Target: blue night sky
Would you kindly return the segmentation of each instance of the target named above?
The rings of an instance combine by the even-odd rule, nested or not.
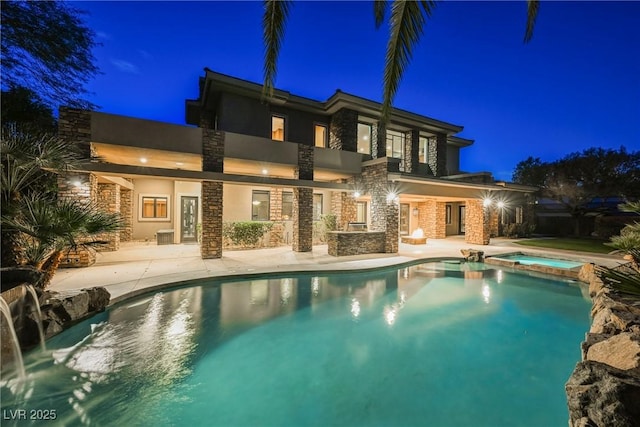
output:
[[[522,43],[526,14],[526,2],[453,2],[439,3],[418,46],[395,99],[394,106],[465,127],[460,136],[477,141],[461,152],[461,168],[467,172],[490,171],[499,179],[510,179],[514,165],[532,155],[547,162],[590,147],[618,148],[623,145],[630,150],[640,150],[640,37],[637,27],[640,17],[640,2],[542,2],[533,40],[527,45]],[[102,45],[94,51],[102,73],[87,87],[93,94],[89,99],[106,112],[184,124],[184,99],[197,97],[198,79],[206,66],[218,72],[261,83],[263,56],[262,29],[262,3],[253,1],[233,2],[212,1],[208,2],[77,2],[73,5],[90,13],[85,18]],[[278,66],[277,88],[317,100],[326,100],[337,89],[377,101],[381,101],[383,65],[388,26],[375,30],[371,1],[343,2],[297,1],[292,8]]]

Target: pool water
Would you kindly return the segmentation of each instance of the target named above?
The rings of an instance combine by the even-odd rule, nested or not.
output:
[[[512,255],[498,256],[492,258],[516,261],[524,265],[531,265],[536,264],[551,267],[567,269],[570,269],[581,266],[585,263],[580,262],[557,259],[524,255],[520,254],[516,254]]]
[[[304,275],[209,283],[160,293],[124,303],[74,327],[49,341],[47,352],[35,351],[26,356],[28,379],[22,384],[2,379],[2,413],[16,409],[56,411],[57,425],[320,426],[534,426],[565,425],[568,419],[564,385],[580,356],[579,344],[589,326],[589,304],[576,285],[472,264],[428,263],[395,270],[322,276]]]

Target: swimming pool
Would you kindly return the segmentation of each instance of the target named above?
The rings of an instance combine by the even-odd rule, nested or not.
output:
[[[494,256],[490,258],[512,261],[518,262],[519,264],[526,265],[539,265],[556,268],[570,269],[582,266],[584,262],[571,261],[567,260],[534,256],[522,254],[511,254],[509,255],[504,255]]]
[[[579,288],[565,281],[550,280],[473,264],[426,263],[399,269],[317,276],[308,274],[209,283],[155,294],[124,303],[80,324],[49,341],[47,353],[35,352],[26,355],[28,378],[22,390],[3,379],[2,410],[55,410],[58,425],[211,425],[230,426],[377,425],[429,426],[564,425],[568,421],[564,385],[579,357],[579,344],[589,326],[590,303],[582,298]]]

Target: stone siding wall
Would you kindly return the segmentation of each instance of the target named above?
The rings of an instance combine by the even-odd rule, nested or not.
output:
[[[415,129],[407,133],[407,149],[405,155],[405,171],[414,173],[418,171],[419,155],[419,138],[420,140],[419,130]]]
[[[88,173],[79,172],[75,173],[61,174],[57,176],[58,196],[61,200],[64,199],[76,200],[82,203],[91,204],[97,203],[98,185],[97,179],[95,175]],[[93,248],[80,247],[76,249],[65,251],[60,264],[61,268],[87,267],[95,263],[96,259],[96,252]]]
[[[219,182],[203,181],[201,191],[202,213],[202,237],[200,246],[202,259],[218,258],[222,257],[222,248],[223,240],[222,235],[223,201],[223,183]]]
[[[419,203],[418,207],[419,211],[419,225],[423,230],[425,234],[425,237],[435,239],[442,239],[446,237],[446,202],[438,202],[435,200],[427,200],[427,201]]]
[[[447,138],[446,134],[437,134],[436,139],[430,137],[428,146],[429,156],[428,163],[434,176],[443,176],[447,175]]]
[[[329,128],[329,148],[355,152],[357,151],[357,131],[358,115],[356,111],[348,109],[341,109],[332,116]]]
[[[355,222],[357,214],[356,205],[356,201],[352,195],[346,192],[331,192],[331,211],[336,217],[337,229],[344,232],[347,228],[349,222]]]
[[[484,245],[489,244],[490,238],[490,229],[488,209],[483,206],[483,201],[478,199],[467,199],[465,202],[466,207],[465,212],[465,243]]]
[[[386,222],[385,231],[385,253],[397,253],[399,248],[399,204],[395,201],[388,203],[385,209]]]
[[[386,126],[382,123],[378,122],[377,125],[372,126],[375,132],[374,145],[372,145],[372,158],[381,158],[386,157]]]
[[[386,233],[382,232],[327,232],[328,248],[328,254],[334,256],[343,256],[376,253],[386,253],[386,244],[385,237]]]
[[[313,188],[293,188],[293,235],[292,250],[296,252],[308,252],[312,251],[313,233]]]

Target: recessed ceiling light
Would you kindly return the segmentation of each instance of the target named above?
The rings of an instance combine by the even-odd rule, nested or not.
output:
[[[176,162],[176,166],[182,166],[185,164],[182,162]]]
[[[140,158],[140,162],[144,164],[145,162],[146,164],[148,160],[146,159],[148,158],[142,157]]]
[[[267,175],[268,174],[268,170],[266,169],[262,169],[262,173],[263,175]]]
[[[370,138],[366,135],[364,135],[363,138],[365,141],[369,139]]]

